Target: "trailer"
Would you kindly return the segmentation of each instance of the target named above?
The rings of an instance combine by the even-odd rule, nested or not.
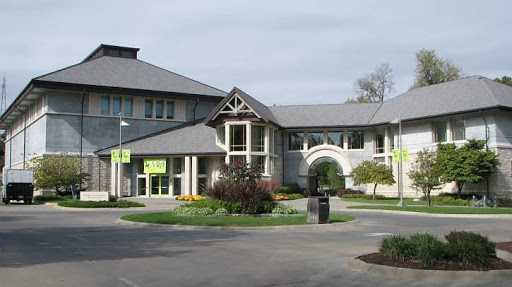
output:
[[[34,170],[8,169],[4,169],[3,174],[3,184],[2,199],[3,203],[8,204],[12,200],[23,200],[25,204],[31,204],[33,199],[34,183]]]

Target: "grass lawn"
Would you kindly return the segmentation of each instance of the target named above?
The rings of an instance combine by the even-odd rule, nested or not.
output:
[[[306,214],[300,214],[288,216],[265,217],[237,216],[192,216],[176,215],[170,212],[162,212],[158,213],[135,214],[124,216],[120,219],[129,221],[140,222],[164,224],[179,225],[206,226],[220,226],[243,227],[272,226],[295,225],[306,225]],[[355,219],[355,218],[348,216],[331,214],[329,218],[331,223],[337,223],[351,221]]]
[[[403,207],[397,206],[388,206],[382,205],[378,206],[374,205],[352,206],[346,208],[353,209],[360,209],[383,210],[401,211],[412,212],[430,213],[443,214],[512,214],[512,208],[500,208],[496,209],[488,208],[481,208],[459,207],[449,206],[451,207],[439,207],[435,206],[431,207],[421,206],[407,206]]]
[[[371,204],[386,204],[395,205],[401,200],[398,198],[392,198],[374,199],[376,200],[361,198],[351,198],[349,197],[345,198],[345,197],[340,200],[350,202],[355,202]],[[413,201],[413,198],[404,198],[404,203],[408,205],[424,205],[427,203],[423,200],[417,201]]]

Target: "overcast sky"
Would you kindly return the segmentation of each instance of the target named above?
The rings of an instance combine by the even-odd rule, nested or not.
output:
[[[512,74],[512,0],[496,1],[340,1],[260,1],[192,1],[101,1],[3,0],[0,9],[1,38],[0,43],[0,77],[5,76],[7,80],[8,105],[16,97],[32,78],[78,63],[102,43],[140,48],[139,59],[227,91],[236,86],[267,105],[314,104],[340,103],[355,95],[353,81],[384,63],[389,62],[396,85],[392,97],[403,93],[413,84],[415,67],[415,53],[422,48],[434,49],[438,56],[449,59],[462,68],[466,75],[480,75],[493,78]]]

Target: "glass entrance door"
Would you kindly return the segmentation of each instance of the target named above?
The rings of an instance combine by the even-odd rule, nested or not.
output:
[[[138,196],[146,196],[146,179],[145,177],[143,178],[138,178]]]
[[[151,184],[150,188],[151,192],[151,196],[169,196],[169,176],[165,175],[167,176],[152,175],[151,178]]]

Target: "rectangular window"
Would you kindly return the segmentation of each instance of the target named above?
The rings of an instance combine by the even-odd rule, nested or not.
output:
[[[230,158],[230,163],[234,163],[239,161],[245,163],[246,161],[246,156],[244,155],[232,155],[228,158]]]
[[[260,152],[264,152],[265,148],[264,143],[265,143],[265,139],[264,135],[265,127],[261,126],[251,126],[251,151]]]
[[[258,165],[260,169],[261,173],[265,173],[265,162],[266,156],[253,156],[255,155],[251,156],[251,163],[254,164]]]
[[[289,134],[289,150],[302,150],[304,139],[304,133],[300,132],[292,132],[290,133]]]
[[[394,128],[390,128],[389,136],[390,142],[390,147],[389,145],[390,150],[387,152],[392,152],[392,151],[395,147],[395,141],[394,137],[395,131],[394,133]]]
[[[347,133],[348,137],[348,149],[364,149],[364,135],[363,131],[350,131]]]
[[[207,158],[198,158],[198,174],[207,174]]]
[[[109,115],[110,111],[110,96],[102,96],[101,99],[101,115]]]
[[[169,119],[173,119],[174,117],[174,102],[172,101],[168,101],[166,107],[166,118]]]
[[[181,158],[174,158],[173,161],[173,174],[181,174]]]
[[[145,118],[152,118],[153,106],[153,101],[152,99],[148,99],[146,100],[145,101]]]
[[[329,132],[328,133],[328,144],[337,146],[341,148],[343,148],[343,131],[331,131]]]
[[[218,127],[217,128],[217,140],[219,144],[224,145],[225,145],[225,126],[220,126]]]
[[[438,122],[433,122],[433,142],[445,142],[447,141],[446,136],[447,127],[446,125],[446,121],[436,121]]]
[[[127,117],[132,117],[133,115],[133,98],[129,97],[125,97],[124,100],[124,116]]]
[[[114,96],[113,99],[113,106],[112,115],[115,116],[119,116],[119,115],[121,111],[121,97],[117,96]]]
[[[230,135],[231,139],[230,144],[230,151],[246,151],[247,146],[246,141],[246,126],[244,125],[230,125]]]
[[[385,139],[385,133],[384,129],[380,128],[375,130],[375,140],[374,138],[375,145],[375,149],[374,153],[377,154],[384,153],[385,151],[384,143]]]
[[[181,195],[181,178],[173,178],[173,195]]]
[[[452,119],[452,140],[456,141],[461,140],[465,140],[465,124],[464,119],[460,118],[456,119]]]
[[[308,148],[311,148],[315,146],[322,145],[323,143],[323,132],[308,132]]]
[[[159,119],[162,119],[163,117],[163,101],[159,100],[160,101],[156,101],[155,108],[155,117]]]

